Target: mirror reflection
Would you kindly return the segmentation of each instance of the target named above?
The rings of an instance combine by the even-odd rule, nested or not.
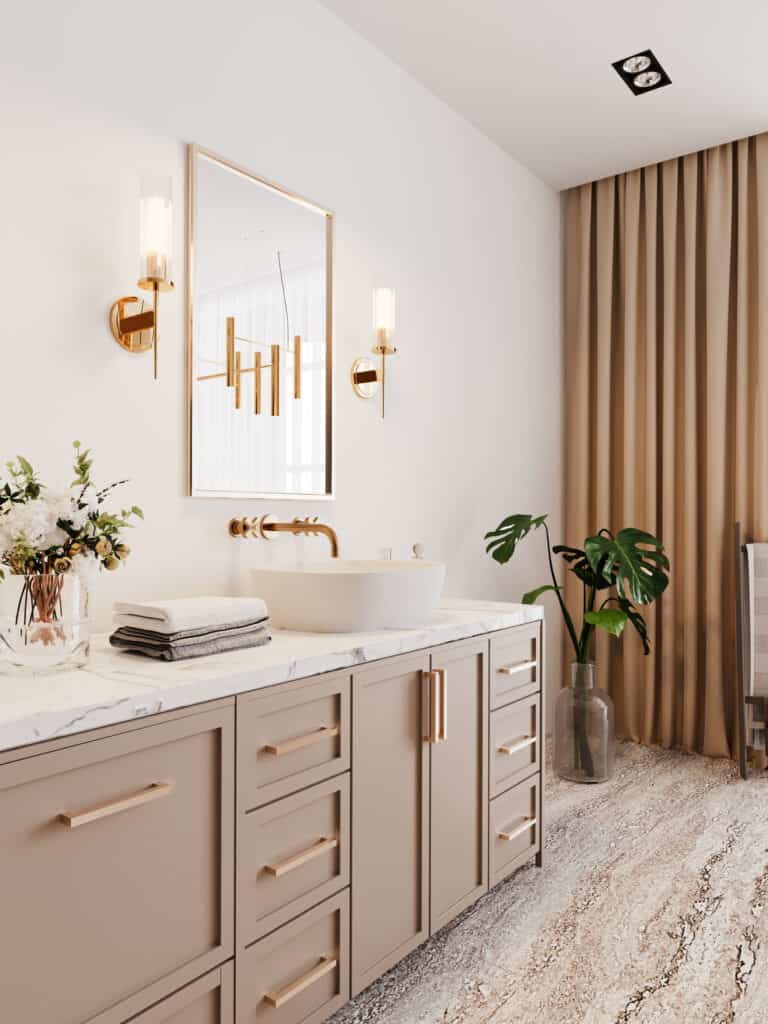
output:
[[[194,145],[190,149],[190,388],[191,494],[198,496],[323,497],[331,494],[331,214]]]

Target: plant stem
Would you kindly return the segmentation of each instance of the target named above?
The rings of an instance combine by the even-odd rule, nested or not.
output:
[[[575,651],[577,660],[581,660],[580,655],[579,642],[573,621],[566,607],[562,597],[554,569],[551,552],[551,541],[548,527],[546,522],[543,523],[547,542],[547,552],[550,571],[555,591],[568,632]]]

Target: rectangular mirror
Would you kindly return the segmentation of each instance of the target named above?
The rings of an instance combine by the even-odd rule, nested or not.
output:
[[[196,496],[330,498],[332,494],[332,214],[197,146],[188,147],[189,207],[188,242],[189,305],[188,354],[190,495]]]

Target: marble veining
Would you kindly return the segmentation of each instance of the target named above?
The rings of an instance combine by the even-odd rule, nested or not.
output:
[[[126,721],[296,679],[345,668],[541,619],[542,607],[493,602],[452,600],[443,602],[432,623],[414,630],[387,630],[364,634],[308,634],[276,630],[269,645],[174,663],[161,663],[109,648],[106,637],[96,638],[90,664],[81,670],[47,675],[0,674],[0,751]]]
[[[664,1024],[766,1024],[768,1012],[768,774],[742,784],[732,763],[621,743],[614,780],[598,787],[579,786],[546,777],[547,830],[544,868],[525,867],[372,986],[333,1018],[333,1024]]]

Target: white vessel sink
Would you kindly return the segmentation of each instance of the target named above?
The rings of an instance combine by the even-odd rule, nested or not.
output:
[[[326,562],[295,568],[266,568],[253,570],[253,592],[266,601],[272,623],[277,627],[303,632],[329,632],[336,633],[367,632],[390,628],[413,628],[429,623],[439,602],[445,575],[445,564],[414,559],[410,561],[360,561],[332,559]]]

